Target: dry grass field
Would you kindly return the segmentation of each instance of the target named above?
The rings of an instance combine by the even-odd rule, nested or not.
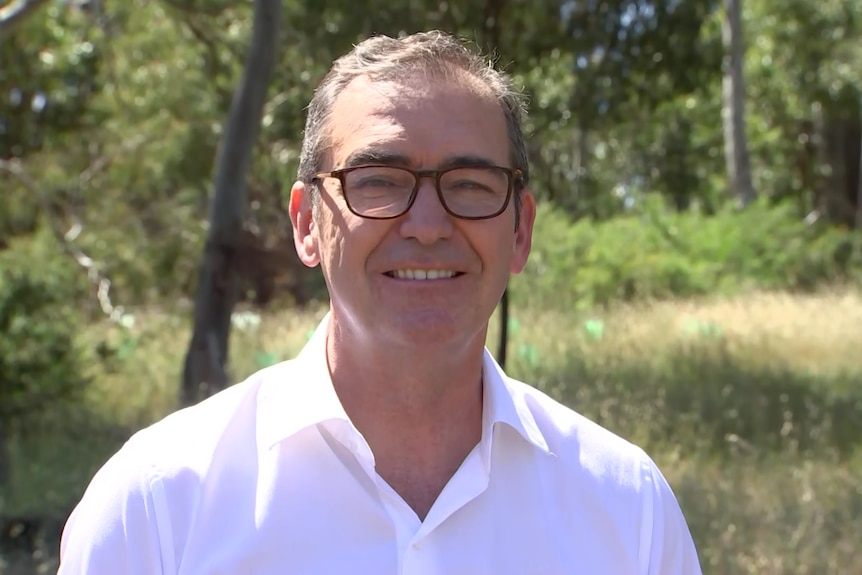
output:
[[[757,292],[731,299],[667,302],[619,308],[595,314],[576,314],[558,310],[512,310],[508,371],[646,448],[659,463],[677,493],[691,525],[706,573],[724,574],[862,574],[862,449],[862,294],[839,291],[806,296]],[[88,349],[112,350],[104,361],[92,363],[92,382],[77,405],[59,410],[13,441],[14,472],[10,490],[2,495],[6,515],[38,518],[37,560],[10,559],[0,573],[52,572],[58,526],[94,471],[130,432],[173,411],[188,332],[185,319],[163,312],[141,311],[130,328],[100,325],[88,326],[80,336]],[[294,356],[324,311],[316,310],[238,314],[232,341],[232,374],[237,380],[270,363]],[[488,344],[495,350],[496,320]]]

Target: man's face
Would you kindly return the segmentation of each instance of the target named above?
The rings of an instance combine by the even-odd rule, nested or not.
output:
[[[290,204],[298,253],[307,266],[320,264],[328,287],[335,321],[355,334],[395,346],[409,344],[462,346],[484,340],[487,324],[505,288],[509,274],[521,272],[529,254],[535,206],[532,196],[524,191],[520,217],[516,228],[514,199],[497,218],[473,221],[459,219],[447,214],[437,195],[433,178],[423,178],[414,204],[406,214],[392,220],[369,220],[350,213],[336,179],[324,179],[319,215],[312,219],[310,196],[302,184],[295,184]],[[480,159],[499,166],[510,166],[508,138],[503,112],[495,101],[454,82],[373,82],[361,77],[349,85],[336,100],[330,120],[331,151],[326,171],[354,165],[358,157],[386,157],[386,163],[417,169],[437,169],[469,158]],[[455,273],[454,277],[409,280],[407,270],[437,270]]]

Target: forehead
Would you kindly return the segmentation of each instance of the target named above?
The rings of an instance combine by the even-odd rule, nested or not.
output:
[[[509,147],[505,119],[501,106],[475,81],[432,80],[428,77],[418,75],[413,78],[397,81],[372,81],[365,77],[354,79],[335,100],[329,123],[330,161],[333,168],[344,167],[352,156],[380,152],[388,156],[399,156],[414,167],[432,168],[458,157],[482,158],[498,165],[509,165]]]

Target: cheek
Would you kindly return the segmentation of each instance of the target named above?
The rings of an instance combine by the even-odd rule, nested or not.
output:
[[[327,241],[329,254],[328,259],[332,273],[336,273],[343,271],[351,266],[351,262],[355,260],[355,256],[350,255],[354,247],[347,241],[344,233],[340,230],[334,230],[331,234]]]
[[[321,258],[324,263],[325,268],[329,274],[354,274],[356,270],[364,268],[369,257],[382,238],[382,227],[371,221],[364,221],[351,214],[335,214],[335,221],[328,222],[322,235],[322,241]]]
[[[318,253],[320,258],[322,267],[327,274],[337,270],[343,257],[344,246],[345,244],[343,232],[340,225],[341,222],[335,220],[340,218],[333,218],[332,213],[325,213],[318,219],[317,236]]]
[[[472,238],[472,242],[476,250],[481,254],[487,265],[508,268],[515,252],[516,242],[515,224],[512,217],[504,219],[501,217],[500,221],[489,220],[486,228],[478,228]]]

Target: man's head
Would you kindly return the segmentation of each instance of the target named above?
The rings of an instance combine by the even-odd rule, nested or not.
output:
[[[324,81],[311,106],[299,178],[291,191],[290,212],[297,251],[306,266],[320,265],[329,291],[334,323],[353,341],[376,342],[376,350],[409,346],[426,351],[439,344],[452,351],[483,344],[488,321],[502,294],[510,274],[522,271],[530,250],[536,203],[526,187],[527,165],[520,125],[523,104],[506,79],[451,38],[431,32],[402,40],[376,38],[362,44],[350,55],[340,59]]]
[[[522,172],[518,191],[529,183],[530,172],[526,144],[522,129],[522,122],[526,107],[523,96],[514,87],[508,76],[494,68],[493,63],[471,50],[456,38],[438,31],[430,31],[396,39],[385,36],[372,37],[360,43],[349,53],[336,60],[318,87],[309,106],[297,179],[308,184],[312,183],[315,175],[323,170],[331,143],[329,135],[331,113],[336,100],[345,88],[357,78],[366,77],[373,81],[396,81],[421,74],[438,82],[457,82],[474,81],[485,90],[489,96],[498,102],[504,114],[510,150],[510,165]],[[516,211],[520,206],[520,193],[514,193]],[[314,188],[309,190],[316,205],[318,198]]]

